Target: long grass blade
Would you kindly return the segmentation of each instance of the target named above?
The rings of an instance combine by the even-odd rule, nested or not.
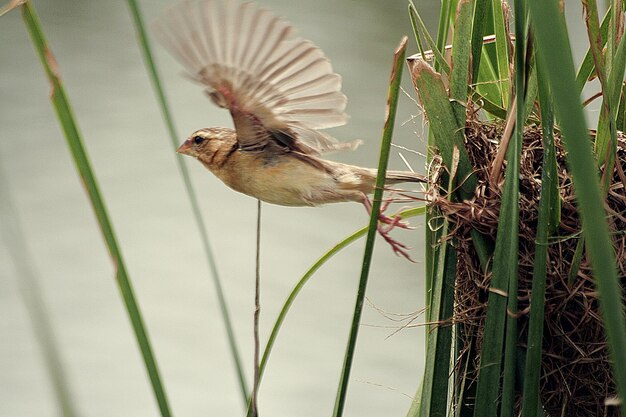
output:
[[[504,51],[502,47],[502,42],[508,42],[508,36],[502,36],[501,31],[506,31],[506,23],[503,15],[503,7],[498,0],[476,0],[474,10],[471,39],[471,59],[472,65],[470,78],[472,87],[480,97],[478,102],[483,102],[485,110],[494,115],[503,119],[506,115],[506,108],[502,89],[503,83],[507,84],[507,96],[509,82],[508,68],[505,72],[506,74],[503,78],[500,73],[509,57],[500,56]],[[496,34],[495,39],[496,45],[492,46],[485,42],[484,35]],[[493,9],[497,3],[497,9]]]
[[[472,76],[471,78],[473,83],[477,81],[480,67],[483,47],[483,37],[485,30],[485,26],[488,14],[488,10],[491,5],[489,0],[477,0],[475,5],[472,29],[472,49],[471,47],[472,55]]]
[[[34,268],[34,264],[32,255],[28,248],[17,210],[14,204],[4,172],[0,166],[0,234],[5,242],[5,246],[14,264],[18,284],[22,298],[32,324],[35,336],[42,351],[44,362],[52,387],[55,399],[58,405],[60,414],[64,417],[74,417],[78,415],[69,384],[47,306],[39,284],[39,278]]]
[[[418,14],[415,6],[411,0],[409,0],[408,11],[409,16],[417,46],[420,54],[425,58],[427,49],[424,46],[421,37],[420,32],[420,28],[418,22]]]
[[[523,129],[525,122],[525,101],[530,93],[527,89],[530,75],[529,70],[532,46],[532,36],[526,31],[527,13],[525,0],[515,0],[514,5],[515,9],[515,60],[516,124],[514,144],[517,148],[515,158],[507,163],[518,165],[507,172],[512,175],[515,183],[511,192],[518,198],[513,201],[515,206],[510,213],[512,222],[519,223],[519,169],[523,139]],[[519,362],[517,357],[518,327],[517,317],[518,311],[518,277],[517,273],[519,236],[518,229],[513,229],[509,238],[511,242],[510,247],[513,252],[509,252],[503,266],[509,268],[515,265],[515,269],[509,276],[509,284],[506,320],[504,366],[503,379],[501,417],[514,417],[515,401],[516,367]],[[513,198],[505,186],[503,199]],[[499,269],[494,260],[494,273]],[[504,229],[498,231],[498,235],[504,233]],[[534,102],[534,95],[531,100]]]
[[[608,48],[606,54],[602,45],[596,0],[588,0],[583,3],[585,14],[585,20],[590,44],[590,48],[593,57],[595,72],[601,86],[603,96],[602,109],[598,124],[595,145],[595,151],[599,164],[603,163],[606,156],[611,156],[607,152],[614,154],[614,150],[608,150],[609,142],[616,142],[610,139],[615,137],[615,133],[614,118],[611,116],[614,111],[610,91],[610,87],[607,80],[608,76],[607,68],[610,68],[610,63],[614,51],[612,47],[615,43],[609,38],[607,41]],[[611,173],[613,167],[610,160],[607,166]],[[613,25],[610,25],[610,30],[612,30]]]
[[[530,71],[527,82],[526,89],[525,97],[524,116],[524,123],[528,122],[528,118],[532,115],[537,100],[538,90],[538,86],[537,71],[536,66],[534,63],[534,58],[532,63],[526,65],[528,66]]]
[[[434,243],[437,242],[441,235],[441,228],[432,229],[429,225],[425,230],[425,290],[426,308],[425,312],[426,320],[430,322],[431,315],[432,293],[432,287],[436,268],[437,269]],[[438,51],[444,51],[446,47],[452,16],[452,11],[456,9],[456,4],[458,0],[443,0],[440,10],[440,14],[438,24],[436,46]],[[417,12],[412,0],[409,0],[409,15],[422,58],[426,56],[419,34],[417,19]],[[428,136],[427,159],[427,164],[430,164],[434,155],[433,136],[430,130]],[[434,218],[439,216],[437,208],[431,208],[427,211],[425,224],[430,225]],[[437,60],[434,64],[437,71],[441,71],[441,66]],[[425,336],[426,348],[428,345],[429,335]],[[417,392],[422,392],[420,388]]]
[[[422,383],[407,416],[409,417],[430,416],[445,417],[448,409],[448,403],[452,338],[452,317],[454,302],[454,286],[456,275],[456,249],[450,242],[445,240],[439,242],[436,252],[438,256],[437,269],[433,278],[432,298],[430,306],[431,314],[427,329],[429,333],[426,354],[426,366]],[[445,219],[441,231],[441,236],[449,236],[449,222]],[[449,179],[448,195],[452,196],[455,176],[453,172]]]
[[[529,325],[523,388],[522,417],[537,417],[537,412],[540,407],[540,385],[542,348],[548,249],[548,238],[552,225],[555,199],[558,202],[558,179],[556,169],[556,158],[553,133],[554,118],[547,81],[543,75],[543,71],[539,65],[539,96],[542,121],[542,132],[544,155],[542,166],[542,183],[538,214],[537,232],[535,239],[535,255],[533,267],[532,294],[530,304]]]
[[[607,68],[613,68],[613,60],[616,55],[617,48],[623,34],[624,27],[623,4],[623,0],[610,0],[611,20],[611,24],[609,30],[609,35],[607,40],[606,61]]]
[[[176,159],[179,171],[182,177],[191,206],[197,229],[199,233],[213,284],[215,289],[222,318],[225,328],[230,351],[236,370],[240,391],[244,404],[248,403],[247,385],[243,365],[235,337],[231,318],[217,267],[217,263],[211,246],[204,219],[201,213],[199,202],[191,181],[187,167],[183,160],[184,156],[176,154]],[[162,84],[161,79],[152,52],[151,44],[148,37],[139,5],[136,0],[128,0],[128,5],[130,9],[147,70],[154,88],[162,114],[170,139],[171,146],[173,151],[178,147],[178,137],[174,122]]]
[[[437,31],[437,48],[439,51],[443,51],[446,45],[449,36],[450,26],[455,18],[452,14],[457,9],[457,5],[459,0],[442,0],[441,5]],[[436,63],[435,68],[438,72],[442,69]]]
[[[481,64],[478,70],[478,79],[473,81],[475,90],[486,100],[498,109],[503,108],[502,103],[500,87],[499,88],[500,82],[497,72],[497,68],[493,66],[492,60],[491,60],[485,47],[481,51],[482,58],[481,59]]]
[[[576,84],[579,95],[581,94],[585,85],[595,71],[593,50],[590,47],[587,51],[578,71],[576,78]],[[600,27],[600,40],[602,48],[606,44],[609,28],[611,12],[608,10],[604,17]]]
[[[453,245],[446,242],[444,247],[439,250],[440,258],[438,262],[440,269],[436,273],[433,291],[432,311],[429,341],[426,356],[426,368],[424,372],[424,379],[421,386],[421,395],[416,398],[419,402],[419,407],[412,407],[413,414],[409,413],[408,417],[428,416],[435,417],[446,417],[448,405],[452,336],[452,326],[451,321],[454,303],[454,283],[456,275],[456,250]],[[447,232],[447,224],[443,233]]]
[[[451,69],[442,52],[443,50],[438,49],[437,44],[433,39],[427,29],[426,26],[417,10],[411,0],[409,0],[409,15],[418,44],[423,57],[425,58],[425,52],[422,45],[420,34],[423,36],[429,49],[433,55],[436,67],[441,69],[442,72],[446,74],[450,74]]]
[[[626,415],[626,348],[626,323],[624,319],[623,293],[617,277],[615,253],[612,245],[598,176],[583,111],[575,84],[573,60],[566,30],[559,17],[558,1],[528,0],[532,21],[534,25],[537,42],[537,49],[545,65],[546,73],[553,96],[558,98],[555,102],[555,109],[560,123],[568,153],[568,159],[582,222],[583,230],[598,292],[601,312],[604,322],[613,370],[619,395],[622,399],[620,407],[622,415]]]
[[[502,100],[501,104],[503,108],[507,108],[509,99],[510,81],[509,66],[510,62],[509,57],[509,36],[507,32],[507,18],[506,7],[502,0],[492,0],[492,9],[494,20],[494,32],[496,36],[495,42],[497,65],[497,77],[500,94]]]
[[[125,266],[105,205],[98,188],[95,176],[93,172],[68,100],[59,77],[58,67],[44,37],[39,20],[31,3],[27,1],[22,7],[23,17],[35,47],[52,88],[51,99],[75,163],[91,202],[116,271],[116,279],[137,339],[162,417],[169,417],[171,413],[145,326]]]
[[[593,57],[595,73],[604,89],[607,74],[605,64],[605,57],[602,39],[601,40],[600,27],[597,5],[595,0],[587,0],[583,2],[583,7],[585,14],[585,20],[590,46],[590,51]]]
[[[614,169],[615,157],[617,150],[617,132],[616,123],[618,116],[620,97],[624,80],[624,74],[626,67],[626,41],[623,36],[618,45],[612,60],[612,64],[610,68],[606,85],[606,92],[603,102],[608,100],[608,105],[603,105],[603,112],[600,117],[596,141],[596,154],[599,163],[604,163],[605,178],[604,191],[607,192],[612,176],[605,173],[612,173]],[[603,132],[609,132],[601,136],[600,131],[601,126]]]
[[[608,192],[614,167],[617,150],[617,131],[616,124],[619,108],[619,99],[624,79],[624,72],[626,64],[626,43],[623,36],[624,27],[623,0],[613,0],[611,7],[611,22],[609,34],[607,41],[606,61],[607,79],[606,92],[603,99],[608,101],[608,105],[604,105],[603,109],[607,114],[608,124],[601,116],[601,122],[608,125],[609,135],[596,136],[596,155],[600,163],[604,162],[603,188],[604,192]],[[607,143],[601,143],[601,138]]]
[[[436,233],[431,233],[430,252],[427,256],[437,257],[436,261],[431,261],[434,267],[429,276],[429,294],[427,308],[428,314],[426,318],[428,324],[426,343],[426,367],[422,381],[407,415],[408,417],[427,416],[445,416],[448,409],[448,402],[452,340],[452,324],[447,322],[451,319],[454,300],[454,284],[456,276],[456,250],[447,239],[440,241],[440,237],[448,235],[449,226],[448,221],[444,219],[443,226],[436,229]],[[466,118],[466,103],[469,89],[470,65],[471,31],[473,0],[459,0],[455,15],[455,26],[452,51],[452,71],[450,83],[450,100],[457,126],[465,126]],[[449,179],[448,196],[452,199],[455,180],[455,175],[453,171]],[[430,130],[429,135],[434,138],[434,132]]]
[[[519,156],[520,146],[517,136],[510,144],[508,154],[499,225],[494,255],[493,270],[488,301],[488,307],[481,358],[474,416],[479,417],[486,417],[495,416],[497,411],[502,360],[507,303],[508,296],[516,296],[509,292],[510,282],[517,273],[518,220],[519,212],[518,200]]]
[[[616,126],[617,130],[622,132],[626,131],[626,97],[625,93],[626,89],[626,84],[621,86],[621,92],[619,102],[618,115],[617,113]]]
[[[471,44],[470,40],[472,27],[471,28],[472,9],[473,1],[469,0],[460,0],[457,7],[455,28],[453,41],[452,60],[453,64],[450,85],[450,96],[452,103],[458,126],[465,126],[466,116],[466,101],[468,96],[470,63],[470,52]]]
[[[525,56],[524,15],[522,3],[516,0],[516,52],[515,56],[516,78],[517,121],[514,135],[511,140],[507,154],[507,163],[496,242],[482,349],[481,355],[474,417],[495,417],[497,413],[503,351],[505,347],[505,378],[503,382],[502,398],[503,402],[502,408],[503,416],[514,410],[510,403],[512,396],[512,387],[515,365],[515,343],[517,330],[515,317],[507,315],[507,307],[514,315],[517,308],[517,292],[519,205],[519,174],[524,114],[524,60]],[[508,345],[513,337],[513,347]],[[505,323],[508,331],[505,337]]]
[[[454,288],[456,276],[456,250],[454,245],[446,239],[441,239],[437,244],[435,253],[438,257],[436,270],[433,277],[432,295],[429,306],[431,313],[427,323],[427,335],[426,364],[423,379],[406,417],[431,416],[438,416],[445,417],[448,407],[448,403],[452,338],[452,317],[454,302]],[[456,174],[452,171],[448,177],[448,196],[452,198]],[[448,220],[444,218],[440,233],[443,238],[449,236],[450,225]],[[458,160],[458,150],[454,158]]]
[[[373,198],[372,208],[361,273],[351,329],[338,389],[333,415],[335,417],[340,417],[343,413],[354,352],[356,344],[369,272],[379,216],[392,136],[398,99],[403,66],[408,38],[404,37],[395,51],[389,86],[386,116],[383,131],[376,186]]]
[[[439,209],[432,207],[427,211],[425,224],[428,225],[425,229],[425,273],[424,282],[426,306],[425,313],[426,321],[431,322],[431,309],[433,293],[432,288],[435,273],[437,266],[435,244],[441,237],[441,228],[431,228],[430,226],[435,218],[440,216]],[[443,0],[439,17],[436,43],[438,51],[445,51],[452,18],[452,11],[456,9],[457,0]],[[409,15],[422,57],[426,56],[422,46],[417,23],[417,13],[411,0],[409,0]],[[431,163],[434,155],[434,140],[432,132],[429,130],[428,136],[427,159],[427,165]],[[441,71],[441,65],[436,60],[434,64],[437,71]],[[426,348],[428,348],[429,338],[429,333],[427,332],[425,339]],[[416,394],[416,398],[421,392],[421,386]]]

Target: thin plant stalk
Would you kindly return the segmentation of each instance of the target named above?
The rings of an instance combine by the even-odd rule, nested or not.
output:
[[[356,301],[349,339],[346,351],[334,408],[333,417],[342,417],[349,382],[350,374],[358,333],[371,262],[378,222],[385,181],[387,167],[398,99],[400,83],[408,38],[404,36],[394,53],[394,59],[389,86],[386,117],[384,125],[378,169],[369,226]]]
[[[229,348],[236,370],[240,391],[244,404],[248,403],[247,385],[243,365],[237,344],[229,311],[221,281],[217,268],[217,263],[211,246],[203,216],[202,216],[198,199],[190,179],[189,173],[181,155],[177,155],[176,159],[178,168],[183,180],[191,206],[197,229],[199,233],[210,273],[216,293],[220,310],[227,335]],[[136,0],[127,0],[137,33],[138,40],[144,59],[146,67],[154,88],[162,115],[168,131],[173,152],[178,147],[178,137],[175,126],[152,52],[149,39],[146,32],[140,8]]]
[[[254,371],[252,394],[251,398],[252,406],[252,417],[258,417],[258,391],[260,376],[259,356],[260,352],[259,323],[261,306],[260,305],[260,278],[261,228],[261,200],[257,200],[257,217],[256,240],[256,257],[255,262],[256,266],[255,271],[255,296],[254,300],[255,304],[253,325],[254,339],[254,359],[253,364]]]
[[[284,303],[273,326],[264,349],[260,364],[259,375],[259,386],[261,381],[275,343],[283,323],[291,307],[306,284],[320,268],[345,248],[367,234],[368,228],[367,226],[356,231],[338,243],[319,258],[305,273],[291,290]],[[426,214],[426,206],[419,207],[405,210],[397,214],[403,219],[406,219],[420,215]],[[247,416],[251,417],[251,407],[249,403]]]
[[[158,368],[149,340],[146,328],[143,321],[116,237],[103,200],[100,194],[95,176],[92,169],[68,100],[60,81],[58,66],[42,32],[40,22],[30,1],[26,1],[22,6],[23,17],[52,89],[50,96],[79,174],[89,197],[100,227],[115,269],[115,276],[138,342],[160,412],[163,417],[169,417],[171,414],[165,391],[162,384]]]

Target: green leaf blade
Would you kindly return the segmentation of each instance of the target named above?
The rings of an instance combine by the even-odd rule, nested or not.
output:
[[[408,38],[404,37],[395,51],[389,86],[387,104],[387,113],[384,124],[376,184],[362,266],[351,329],[345,355],[333,413],[333,417],[339,417],[343,415],[348,385],[358,333],[373,251],[384,187],[397,106],[403,67]]]
[[[127,310],[152,386],[155,397],[162,416],[167,417],[171,416],[169,404],[161,381],[160,374],[130,280],[127,273],[120,249],[94,174],[86,152],[68,100],[66,96],[58,74],[58,67],[48,46],[38,18],[33,7],[30,2],[25,2],[22,7],[23,17],[52,88],[51,100],[64,133],[78,172],[87,192],[115,268],[116,280]]]
[[[617,388],[621,398],[626,398],[626,325],[624,317],[623,295],[617,277],[615,253],[611,242],[599,180],[583,113],[575,83],[573,61],[566,30],[559,17],[558,3],[554,1],[530,0],[528,2],[536,35],[539,53],[543,60],[551,89],[555,97],[559,98],[555,103],[556,113],[560,122],[568,153],[569,162],[583,227],[583,234],[587,242],[588,251],[599,294],[600,306],[607,336]],[[626,401],[622,401],[621,412],[626,416]]]

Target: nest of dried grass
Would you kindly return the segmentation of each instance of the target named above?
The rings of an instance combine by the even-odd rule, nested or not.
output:
[[[552,236],[548,256],[541,383],[542,402],[548,416],[619,416],[619,408],[605,405],[606,400],[616,396],[593,276],[589,264],[584,257],[573,282],[568,280],[576,247],[580,237],[580,224],[570,175],[565,162],[565,150],[558,131],[555,138],[562,209],[561,222],[556,236]],[[470,237],[470,230],[474,228],[495,240],[501,199],[501,184],[492,184],[489,175],[504,126],[471,121],[466,126],[466,146],[473,166],[478,168],[479,185],[472,200],[454,204],[446,199],[442,191],[445,187],[431,187],[430,196],[431,200],[451,222],[453,229],[452,234],[458,243],[458,255],[454,320],[459,324],[464,350],[459,359],[459,366],[469,360],[477,370],[481,358],[474,352],[480,352],[483,334],[490,277],[482,271]],[[540,126],[530,126],[525,129],[521,162],[519,244],[519,318],[520,340],[527,340],[529,302],[531,291],[536,228],[541,185],[541,169],[543,153]],[[626,214],[626,142],[621,134],[616,168],[607,200],[622,285],[626,286]],[[440,177],[433,171],[433,178]],[[476,378],[475,371],[470,380]]]

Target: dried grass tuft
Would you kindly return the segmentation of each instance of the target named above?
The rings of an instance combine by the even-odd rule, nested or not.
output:
[[[555,132],[555,144],[557,151],[558,173],[562,203],[562,219],[556,235],[551,237],[548,258],[541,385],[542,401],[548,416],[619,416],[618,408],[604,403],[617,395],[612,378],[601,317],[590,265],[584,257],[574,281],[569,285],[568,279],[575,250],[580,237],[580,226],[571,179],[565,161],[565,151],[560,135]],[[433,184],[429,191],[429,199],[451,222],[453,229],[448,237],[455,237],[458,242],[458,257],[454,320],[458,323],[464,348],[457,363],[458,369],[465,369],[465,361],[470,360],[470,368],[478,369],[482,340],[490,277],[482,271],[471,241],[470,230],[474,228],[495,240],[501,196],[502,178],[498,184],[492,184],[489,175],[503,129],[503,125],[483,123],[469,120],[466,129],[466,147],[473,166],[477,168],[479,183],[473,200],[458,203],[447,200],[443,188]],[[520,340],[527,340],[529,302],[531,293],[535,235],[541,186],[541,169],[543,153],[540,126],[532,125],[525,129],[520,171],[519,318]],[[622,284],[626,287],[626,184],[626,142],[620,134],[618,161],[607,200],[611,227],[614,232],[614,242]],[[442,168],[433,168],[431,174],[434,183],[440,176]],[[476,379],[475,370],[469,379]]]

